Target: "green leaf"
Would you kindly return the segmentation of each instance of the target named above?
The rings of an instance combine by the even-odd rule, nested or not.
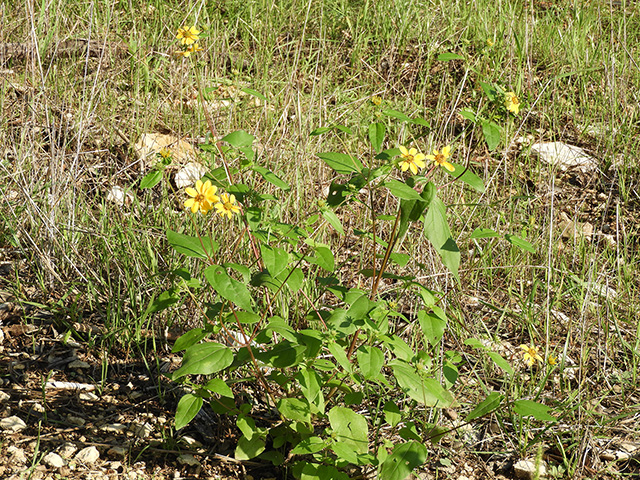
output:
[[[399,360],[395,360],[389,363],[392,368],[398,384],[403,391],[413,399],[430,407],[446,408],[452,405],[455,401],[450,392],[446,391],[438,381],[432,378],[423,378],[412,365]]]
[[[344,230],[340,220],[334,212],[334,211],[326,208],[321,210],[321,213],[323,217],[340,235],[344,235]]]
[[[381,374],[381,370],[384,364],[384,353],[378,348],[366,345],[362,345],[357,351],[357,360],[362,374],[365,379],[374,381],[384,378]]]
[[[335,270],[335,259],[333,254],[329,248],[325,246],[316,246],[315,249],[317,256],[317,264],[322,268],[327,271],[332,272]]]
[[[286,182],[269,170],[265,168],[260,166],[255,165],[251,168],[261,175],[265,180],[279,188],[284,191],[289,191],[291,187]]]
[[[381,152],[382,144],[384,140],[386,129],[384,124],[380,123],[374,123],[369,126],[368,133],[370,142],[372,146],[376,152]]]
[[[168,242],[173,247],[175,251],[184,255],[197,258],[206,259],[210,258],[218,249],[218,244],[210,239],[209,237],[203,237],[199,238],[181,234],[168,229],[166,233]]]
[[[465,422],[469,422],[477,418],[479,418],[490,413],[498,408],[504,398],[504,395],[502,395],[497,392],[493,392],[488,395],[486,399],[479,404],[469,413],[465,419]]]
[[[148,189],[153,187],[161,181],[164,173],[160,170],[156,170],[154,169],[147,174],[140,182],[140,189]]]
[[[512,367],[501,355],[496,352],[487,351],[487,355],[492,359],[494,363],[508,374],[513,375],[514,371]]]
[[[196,328],[187,332],[178,338],[175,343],[171,351],[174,353],[184,350],[199,342],[209,334],[201,328]]]
[[[531,253],[535,253],[535,247],[530,243],[522,239],[515,235],[506,234],[505,239],[513,245],[523,250]]]
[[[392,194],[398,198],[408,200],[413,200],[422,201],[423,199],[418,192],[411,187],[405,183],[394,179],[392,179],[385,182],[385,186],[389,189]]]
[[[169,290],[162,293],[155,299],[152,302],[147,308],[145,312],[145,315],[158,312],[164,310],[170,306],[180,301],[181,297],[176,294],[173,290]]]
[[[426,236],[432,244],[442,259],[444,265],[452,272],[459,284],[460,282],[458,271],[460,260],[460,252],[452,236],[447,221],[446,212],[446,208],[443,202],[433,193],[432,200],[427,211],[424,216],[424,231]],[[430,181],[425,189],[435,191],[435,186]]]
[[[402,418],[399,407],[392,401],[387,401],[383,407],[383,411],[385,416],[385,420],[391,427],[395,427],[400,422]]]
[[[433,346],[437,345],[440,341],[444,333],[447,321],[432,313],[428,313],[421,309],[418,313],[418,319],[424,335],[428,342]]]
[[[256,138],[252,135],[242,130],[241,130],[230,133],[220,140],[224,141],[237,148],[244,147],[250,147],[253,143]]]
[[[200,410],[203,404],[203,400],[202,397],[191,394],[185,394],[179,401],[176,412],[175,419],[175,427],[177,431],[187,425],[197,414]]]
[[[342,153],[334,152],[318,153],[317,155],[331,168],[340,174],[347,174],[361,171],[363,167],[362,163],[356,158]]]
[[[265,266],[272,277],[276,277],[286,269],[289,263],[289,254],[284,249],[276,247],[271,247],[265,244],[261,244],[260,248],[261,250],[261,255]]]
[[[327,348],[331,354],[342,368],[349,373],[353,370],[350,362],[343,347],[335,342],[332,342],[327,345]]]
[[[237,460],[248,460],[256,457],[265,450],[265,442],[260,436],[254,436],[251,440],[247,439],[247,437],[243,435],[239,440],[234,455]]]
[[[536,420],[544,421],[557,422],[557,418],[549,414],[550,407],[530,400],[518,400],[514,402],[514,411],[521,416],[533,416]]]
[[[494,122],[486,120],[482,120],[482,128],[485,139],[489,150],[492,151],[500,144],[501,140],[501,130],[499,125]]]
[[[402,444],[396,445],[393,450],[392,454],[385,459],[380,468],[378,478],[386,480],[405,480],[415,468],[425,463],[428,457],[428,451],[426,447],[420,443],[412,441]]]
[[[296,476],[301,480],[349,480],[349,476],[332,466],[314,464],[307,461],[297,463]]]
[[[287,269],[278,276],[277,279],[283,282],[286,278],[286,284],[291,290],[293,292],[297,291],[301,288],[304,281],[304,274],[300,268],[292,269]]]
[[[182,362],[182,366],[172,374],[172,378],[174,381],[186,375],[209,375],[222,370],[231,365],[233,361],[233,354],[230,348],[218,343],[212,342],[197,344],[186,349]]]
[[[496,100],[498,93],[495,87],[491,84],[484,82],[480,82],[480,85],[482,89],[487,96],[488,99],[492,102]]]
[[[368,426],[366,418],[350,409],[345,407],[336,406],[329,411],[328,416],[331,427],[335,435],[336,441],[345,443],[350,446],[358,453],[368,453]]]
[[[296,398],[281,398],[277,403],[278,411],[286,418],[295,421],[302,422],[308,424],[311,422],[311,409],[308,401]]]
[[[323,381],[321,377],[313,370],[308,368],[302,367],[296,378],[300,386],[300,390],[309,403],[311,407],[315,407],[315,413],[324,413],[325,403],[324,397],[321,388]]]
[[[487,228],[482,228],[480,227],[475,229],[472,233],[469,239],[491,238],[499,237],[501,235],[500,234],[491,229]]]
[[[407,122],[412,122],[411,118],[401,112],[394,110],[384,110],[383,109],[382,114]]]
[[[464,108],[460,111],[460,115],[464,118],[474,123],[476,122],[476,116],[473,110],[472,110],[468,108]]]
[[[315,136],[323,134],[333,130],[333,127],[319,127],[315,129],[308,135],[312,136]]]
[[[453,172],[449,172],[449,171],[445,169],[451,176],[458,178],[465,183],[480,193],[483,193],[485,189],[482,179],[479,177],[469,169],[465,170],[465,166],[452,163],[454,170]]]
[[[267,102],[267,98],[262,94],[255,90],[248,88],[244,87],[246,88],[241,88],[241,91],[253,96],[254,96],[266,102]]]
[[[437,60],[440,61],[445,61],[443,62],[454,60],[465,60],[465,57],[462,56],[458,54],[452,53],[443,53],[438,55]]]
[[[234,398],[234,395],[231,389],[224,380],[216,378],[206,383],[203,388],[208,390],[223,397],[230,398]]]
[[[231,277],[227,273],[222,267],[216,265],[205,268],[204,273],[205,277],[210,284],[216,291],[219,295],[243,309],[247,311],[253,312],[250,293],[245,285]]]
[[[322,450],[326,448],[326,444],[324,440],[319,437],[316,436],[303,439],[289,452],[293,455],[306,454],[310,454],[315,453]]]

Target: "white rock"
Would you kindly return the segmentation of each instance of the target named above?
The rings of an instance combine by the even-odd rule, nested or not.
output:
[[[67,416],[67,420],[70,424],[79,426],[83,426],[86,422],[83,418],[71,415]]]
[[[98,450],[94,446],[90,446],[83,449],[78,452],[74,457],[76,461],[86,464],[93,464],[99,459],[100,455]]]
[[[127,431],[128,430],[127,426],[120,423],[113,423],[115,424],[110,424],[104,425],[99,429],[106,432],[115,433],[123,433]]]
[[[137,437],[144,438],[149,437],[153,430],[153,426],[150,424],[145,422],[139,425],[136,425],[132,426],[131,430]]]
[[[175,175],[174,180],[178,188],[182,188],[192,186],[206,174],[206,168],[202,164],[195,162],[191,162],[179,170]]]
[[[38,413],[43,413],[45,412],[45,408],[39,402],[35,402],[32,407],[32,410]]]
[[[142,135],[134,147],[135,152],[141,162],[141,169],[142,171],[156,164],[158,160],[157,154],[163,149],[167,149],[171,152],[172,160],[180,164],[184,164],[196,160],[197,154],[193,146],[189,143],[173,135],[154,133],[147,133]]]
[[[183,465],[194,466],[198,466],[201,464],[200,463],[193,455],[189,454],[182,454],[184,455],[180,455],[177,459],[178,463],[182,464]]]
[[[577,169],[583,172],[589,172],[597,169],[597,160],[579,147],[566,144],[562,142],[546,142],[533,144],[530,150],[539,157],[543,161],[559,168],[563,171],[573,168]]]
[[[11,416],[0,420],[0,429],[7,430],[11,432],[19,432],[26,428],[27,426],[23,420],[16,416]]]
[[[54,468],[60,468],[64,466],[65,462],[63,458],[59,455],[55,453],[51,452],[50,452],[43,458],[43,462],[47,465]]]
[[[133,201],[134,197],[130,192],[126,191],[120,186],[113,186],[107,194],[107,201],[112,202],[122,207],[126,202],[126,205],[130,205]]]
[[[78,394],[78,398],[81,400],[88,401],[95,401],[100,400],[98,396],[91,392],[82,392]]]
[[[516,478],[528,480],[532,480],[535,478],[541,478],[546,476],[546,466],[544,465],[545,461],[540,461],[538,470],[538,474],[536,477],[536,469],[535,462],[530,460],[519,460],[514,466],[514,471]]]
[[[57,451],[60,456],[65,459],[69,459],[70,458],[76,453],[77,449],[76,445],[72,443],[68,442],[66,442],[59,447],[58,447]]]
[[[23,449],[22,449],[12,445],[7,448],[7,452],[12,462],[23,464],[28,461]]]
[[[11,396],[3,391],[0,391],[0,403],[4,403],[10,400]]]

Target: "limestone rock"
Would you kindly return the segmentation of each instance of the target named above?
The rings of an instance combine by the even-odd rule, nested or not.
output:
[[[571,169],[576,169],[585,173],[596,170],[598,164],[597,160],[581,148],[576,146],[569,145],[562,142],[545,142],[532,145],[531,152],[538,156],[541,160],[564,171]]]

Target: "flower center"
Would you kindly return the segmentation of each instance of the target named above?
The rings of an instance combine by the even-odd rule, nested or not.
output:
[[[195,202],[201,204],[205,202],[205,198],[204,194],[200,193],[198,194],[197,194],[195,198]]]
[[[435,159],[436,163],[441,164],[442,164],[445,162],[445,158],[443,154],[437,154],[435,157]]]

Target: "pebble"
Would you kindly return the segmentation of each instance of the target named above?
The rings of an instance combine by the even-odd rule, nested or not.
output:
[[[113,446],[107,451],[107,455],[111,456],[112,457],[126,457],[128,451],[126,448],[119,446]]]
[[[531,480],[535,478],[541,478],[546,476],[546,467],[543,461],[540,462],[538,471],[538,475],[536,475],[536,469],[535,462],[531,460],[520,460],[514,464],[514,471],[516,478],[520,479]]]
[[[153,430],[153,426],[150,424],[145,422],[139,425],[132,426],[131,430],[137,437],[141,438],[145,438],[149,437]]]
[[[86,362],[79,360],[74,360],[67,365],[71,369],[86,369],[90,368],[90,364]]]
[[[76,452],[77,448],[75,444],[68,442],[64,442],[57,450],[59,455],[63,458],[68,459],[72,457]]]
[[[11,416],[0,420],[0,429],[7,430],[13,432],[19,432],[25,429],[27,426],[23,420],[16,416]]]
[[[100,430],[111,433],[123,433],[127,431],[128,427],[127,426],[120,423],[115,423],[111,424],[107,424],[100,427]]]
[[[177,459],[178,463],[182,464],[183,465],[194,466],[198,466],[201,464],[200,463],[193,455],[189,454],[182,454],[184,455],[180,455]]]
[[[78,394],[78,398],[81,400],[90,401],[95,401],[100,400],[98,396],[91,392],[82,392]]]
[[[23,449],[17,447],[12,445],[7,448],[7,452],[11,460],[17,463],[23,464],[27,462],[27,458],[25,454]]]
[[[90,446],[83,449],[78,452],[74,457],[76,461],[81,462],[87,464],[93,464],[98,460],[100,455],[98,450],[94,446]]]
[[[0,391],[0,403],[4,403],[9,401],[11,397],[11,396],[3,391]]]
[[[55,453],[51,452],[48,453],[48,454],[44,456],[43,461],[43,462],[51,467],[56,468],[60,468],[64,466],[65,462],[63,458],[59,455]]]

